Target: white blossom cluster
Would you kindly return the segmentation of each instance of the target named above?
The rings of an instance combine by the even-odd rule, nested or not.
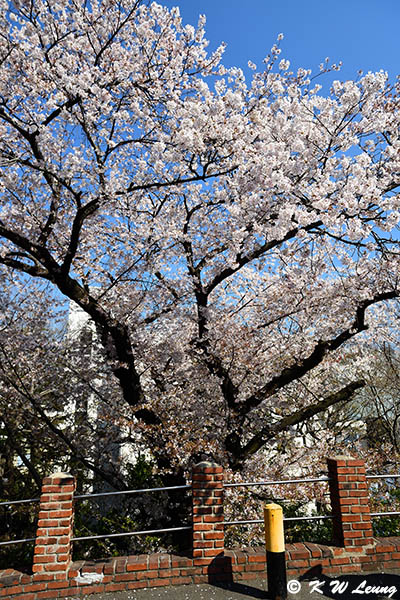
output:
[[[253,76],[249,83],[240,69],[226,69],[221,62],[224,46],[208,55],[203,17],[196,28],[184,25],[177,9],[170,11],[155,3],[102,0],[80,3],[70,0],[0,1],[0,238],[0,261],[5,267],[50,281],[65,296],[77,302],[109,336],[104,343],[114,373],[128,367],[140,383],[140,401],[159,416],[165,429],[165,449],[178,464],[187,464],[190,456],[204,450],[226,461],[225,439],[236,427],[243,449],[256,433],[323,397],[359,377],[355,368],[340,369],[333,358],[341,347],[370,328],[371,336],[383,335],[382,315],[368,307],[397,297],[399,264],[398,242],[400,166],[399,83],[391,84],[385,72],[368,73],[355,81],[335,81],[325,96],[307,68],[294,73],[275,44],[260,73],[252,64]],[[124,331],[127,352],[122,352],[119,331]],[[310,377],[308,394],[301,382]]]

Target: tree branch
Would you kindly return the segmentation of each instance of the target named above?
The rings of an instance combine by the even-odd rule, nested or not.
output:
[[[156,189],[178,185],[182,185],[186,183],[192,183],[198,181],[204,181],[211,178],[223,176],[231,173],[237,169],[237,165],[224,171],[208,174],[202,174],[187,178],[178,178],[170,181],[149,183],[147,184],[136,185],[132,184],[124,191],[116,192],[116,195],[123,195],[136,191],[146,191],[150,189]]]
[[[79,207],[75,216],[72,226],[70,238],[68,247],[61,269],[64,274],[68,274],[70,270],[72,262],[76,254],[79,244],[82,227],[86,219],[90,216],[95,213],[99,206],[99,200],[97,197],[82,207]]]
[[[236,259],[236,267],[227,267],[221,271],[213,279],[205,288],[205,293],[210,294],[217,285],[238,271],[244,266],[248,264],[252,261],[258,258],[270,250],[279,246],[289,240],[294,238],[300,231],[309,231],[322,225],[322,221],[316,221],[304,227],[297,227],[290,230],[287,233],[283,238],[271,240],[256,248],[247,255],[237,254]]]
[[[23,450],[21,446],[17,441],[17,433],[5,419],[2,415],[1,419],[7,434],[7,440],[10,445],[16,452],[25,466],[28,470],[36,484],[39,491],[41,488],[42,478],[37,470],[32,463],[28,458]]]
[[[319,365],[328,353],[335,350],[359,333],[369,328],[365,323],[365,313],[368,307],[382,301],[396,298],[399,294],[396,290],[375,295],[372,299],[365,300],[356,308],[354,321],[348,328],[335,337],[329,340],[318,341],[311,353],[305,358],[298,361],[291,366],[282,370],[280,374],[274,377],[237,407],[237,414],[243,416],[247,414],[254,408],[258,406],[267,398],[274,394],[285,386],[300,378],[314,368]]]
[[[241,463],[246,458],[256,452],[270,440],[274,438],[280,433],[286,430],[290,427],[303,422],[322,412],[326,411],[328,408],[341,402],[348,402],[353,396],[356,391],[366,385],[365,380],[358,380],[333,393],[326,398],[316,403],[296,411],[290,415],[284,417],[271,426],[266,425],[255,435],[251,439],[241,450],[239,460]]]

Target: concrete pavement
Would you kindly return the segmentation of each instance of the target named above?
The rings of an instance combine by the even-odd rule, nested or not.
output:
[[[65,600],[243,600],[264,599],[267,597],[265,592],[266,584],[262,581],[251,581],[250,584],[235,583],[224,586],[207,584],[172,586],[129,591],[101,594],[88,595],[81,599],[74,597]]]
[[[312,580],[298,580],[289,579],[289,588],[295,593],[288,593],[288,600],[321,600],[328,598],[335,600],[377,600],[383,598],[394,600],[400,600],[400,578],[399,571],[389,573],[378,573],[352,574],[327,577],[321,573],[317,573]],[[185,585],[173,587],[171,586],[111,593],[86,595],[82,598],[76,597],[69,597],[64,600],[242,600],[265,599],[269,597],[266,591],[266,580],[252,580],[246,583]]]

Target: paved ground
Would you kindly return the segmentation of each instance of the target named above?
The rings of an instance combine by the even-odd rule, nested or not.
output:
[[[84,600],[243,600],[262,599],[267,597],[265,592],[266,586],[263,581],[252,581],[250,585],[238,584],[232,584],[228,587],[222,587],[208,584],[194,585],[185,585],[173,587],[155,588],[131,591],[84,596]]]
[[[359,575],[344,575],[329,578],[322,574],[313,581],[290,582],[289,586],[297,593],[288,593],[288,600],[323,600],[327,598],[335,600],[374,600],[385,598],[392,600],[400,600],[400,575],[399,571],[390,573],[382,573]],[[187,585],[172,587],[146,589],[135,591],[90,595],[84,596],[84,600],[247,600],[268,598],[265,580],[256,580],[248,584],[234,583],[226,586],[206,584],[198,585]],[[72,597],[65,600],[80,600]]]
[[[312,581],[301,581],[291,580],[289,586],[295,593],[288,593],[288,600],[322,600],[329,598],[336,600],[376,600],[383,598],[387,598],[391,600],[400,600],[400,571],[389,573],[373,573],[362,575],[340,575],[336,578],[321,575]],[[227,586],[206,584],[198,585],[184,585],[173,587],[155,588],[126,592],[117,592],[109,594],[96,594],[85,596],[83,600],[251,600],[255,598],[268,598],[265,580],[252,581],[247,584],[233,583]],[[75,597],[65,600],[79,600]]]

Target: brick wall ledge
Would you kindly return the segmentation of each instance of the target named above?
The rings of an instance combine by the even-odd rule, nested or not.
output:
[[[66,577],[63,573],[36,573],[30,575],[10,569],[0,570],[0,599],[25,600],[55,599],[73,595],[77,596],[91,593],[110,592],[173,585],[181,585],[195,583],[211,583],[232,581],[239,582],[266,577],[266,560],[264,546],[237,550],[228,550],[213,559],[192,558],[164,553],[113,558],[108,560],[82,561],[73,562]],[[400,568],[400,537],[375,538],[373,546],[348,549],[305,542],[286,545],[287,573],[289,578],[297,578],[313,567],[320,566],[324,574],[331,575],[372,571],[390,571]]]

